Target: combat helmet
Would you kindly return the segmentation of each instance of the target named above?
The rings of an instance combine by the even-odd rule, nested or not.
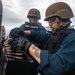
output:
[[[69,19],[73,17],[74,17],[73,13],[69,5],[63,2],[58,2],[56,3],[55,3],[49,6],[46,11],[45,15],[45,19],[43,20],[47,21],[50,17],[57,16],[63,19]]]
[[[37,9],[33,8],[34,9],[30,9],[28,13],[27,18],[31,17],[29,16],[34,16],[39,18],[40,19],[41,18],[40,13],[41,12]]]

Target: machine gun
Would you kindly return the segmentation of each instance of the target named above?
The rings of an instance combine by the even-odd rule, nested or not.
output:
[[[6,34],[2,35],[2,32],[4,27],[5,26],[1,27],[2,19],[2,13],[3,7],[2,9],[2,4],[1,0],[0,1],[0,39],[1,47],[0,45],[1,49],[0,50],[3,50],[1,52],[1,56],[0,63],[1,61],[0,66],[0,75],[37,75],[38,74],[36,68],[34,61],[24,52],[20,50],[16,51],[18,52],[13,53],[12,50],[7,50],[7,52],[3,46],[3,41],[5,40],[4,35]]]
[[[5,50],[4,46],[2,50],[2,54],[1,57],[2,55],[1,64],[1,68],[2,66],[1,71],[1,75],[26,75],[24,74],[29,75],[38,75],[36,68],[36,66],[34,60],[25,53],[24,51],[17,49],[16,52],[13,52],[13,50],[8,50],[10,49]]]
[[[2,63],[2,66],[1,75],[26,75],[24,74],[29,75],[37,75],[36,67],[34,62],[26,53],[21,51],[22,50],[19,50],[15,53],[14,53],[10,50],[6,53],[4,49],[3,48],[4,53],[3,51]]]
[[[2,64],[1,75],[26,75],[24,74],[29,75],[38,75],[36,68],[36,66],[34,60],[23,51],[18,49],[14,52],[12,52],[14,51],[10,49],[9,51],[9,49],[5,50],[4,46],[2,52],[2,59],[1,60]],[[7,45],[6,47],[8,47]],[[12,39],[12,38],[11,37],[11,39]],[[13,39],[14,39],[14,38],[13,37]],[[9,42],[10,42],[10,41],[9,40]]]

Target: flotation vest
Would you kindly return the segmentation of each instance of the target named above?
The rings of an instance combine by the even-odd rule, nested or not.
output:
[[[32,24],[27,22],[25,24],[25,30],[39,30],[41,25],[41,23]]]

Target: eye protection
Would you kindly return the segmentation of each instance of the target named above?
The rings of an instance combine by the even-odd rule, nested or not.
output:
[[[33,19],[37,19],[39,17],[33,16],[29,16],[29,18]]]
[[[48,23],[51,23],[55,21],[56,19],[56,17],[52,17],[48,19]]]

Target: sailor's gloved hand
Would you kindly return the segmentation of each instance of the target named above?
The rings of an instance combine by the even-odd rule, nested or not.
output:
[[[11,49],[15,52],[17,50],[22,50],[26,52],[27,53],[29,53],[29,47],[30,47],[32,43],[27,40],[28,39],[24,38],[19,37],[21,38],[16,38],[16,39],[11,45]]]
[[[21,36],[25,36],[25,35],[24,31],[17,27],[17,28],[12,29],[9,34],[9,37],[12,38],[17,38]]]
[[[10,45],[15,41],[17,40],[17,38],[13,39],[11,37],[8,41],[9,46]]]

